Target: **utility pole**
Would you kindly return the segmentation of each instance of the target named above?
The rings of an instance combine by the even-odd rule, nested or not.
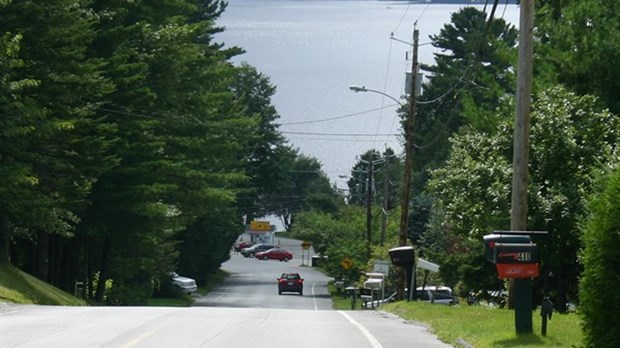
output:
[[[530,101],[532,90],[533,40],[534,0],[520,0],[520,15],[516,101],[514,134],[513,167],[511,206],[511,231],[527,231],[527,197],[528,175],[530,116]],[[532,333],[532,280],[528,278],[519,278],[514,280],[515,320],[516,333]]]
[[[383,196],[382,213],[383,217],[382,221],[382,225],[380,241],[380,245],[383,246],[385,241],[387,226],[387,222],[389,199],[389,158],[386,151],[384,154],[385,167],[384,168],[384,185]]]
[[[371,255],[371,235],[372,212],[371,207],[372,209],[372,204],[373,166],[374,162],[371,155],[369,159],[367,185],[366,191],[367,195],[366,200],[366,206],[367,210],[366,215],[366,244],[367,258],[370,259]]]
[[[413,39],[412,72],[411,70],[411,91],[409,97],[409,105],[405,129],[406,144],[405,147],[405,166],[404,171],[401,204],[401,215],[399,237],[399,246],[406,246],[408,238],[408,222],[411,178],[413,150],[413,139],[416,104],[416,100],[418,60],[419,33],[414,24]],[[406,282],[404,271],[400,270],[398,282],[398,299],[403,299]],[[415,267],[412,275],[415,280]],[[415,297],[415,291],[412,292]]]
[[[403,246],[407,245],[408,233],[408,217],[410,193],[413,150],[413,135],[415,116],[415,107],[416,97],[415,92],[417,88],[416,84],[418,64],[418,45],[419,31],[414,28],[413,41],[414,41],[413,48],[412,65],[411,82],[412,87],[409,99],[409,105],[406,123],[405,134],[406,139],[405,152],[405,165],[403,179],[403,183],[401,203],[401,215],[399,239],[399,246]]]

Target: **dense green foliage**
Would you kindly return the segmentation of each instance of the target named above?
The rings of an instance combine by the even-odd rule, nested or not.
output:
[[[620,101],[617,94],[620,89],[620,67],[616,63],[620,58],[620,22],[617,17],[620,12],[620,2],[604,0],[566,1],[557,0],[537,1],[537,35],[539,44],[536,48],[537,53],[537,68],[539,76],[544,77],[535,82],[539,84],[552,83],[562,83],[578,94],[590,94],[598,96],[611,111],[616,114],[620,113]]]
[[[579,97],[559,87],[540,93],[537,97],[532,110],[530,172],[530,204],[529,225],[532,230],[549,231],[549,240],[536,240],[541,248],[541,255],[547,255],[542,264],[553,271],[554,277],[550,282],[552,294],[560,301],[576,300],[579,265],[576,256],[579,249],[579,237],[578,218],[584,214],[584,199],[592,190],[593,172],[599,164],[613,160],[613,152],[620,136],[619,119],[601,108],[592,97]],[[507,121],[496,133],[470,133],[453,137],[453,147],[446,166],[433,172],[430,187],[431,192],[436,198],[442,217],[432,229],[434,238],[448,238],[443,244],[451,245],[449,252],[430,243],[429,251],[433,251],[436,258],[446,260],[450,271],[462,268],[462,274],[451,274],[451,280],[460,280],[467,289],[474,289],[489,282],[481,282],[482,273],[475,277],[467,270],[471,269],[486,270],[486,279],[492,279],[494,271],[491,267],[480,267],[482,247],[480,241],[483,235],[497,229],[508,229],[510,224],[509,206],[510,190],[511,123]],[[471,258],[472,251],[479,256]]]
[[[620,270],[617,263],[620,258],[620,206],[617,202],[620,191],[620,167],[616,167],[613,171],[609,171],[601,183],[601,187],[592,197],[588,206],[590,214],[584,225],[582,238],[584,247],[581,257],[583,262],[584,269],[580,285],[581,312],[583,313],[583,327],[588,347],[616,347],[620,342],[620,304],[613,299],[620,295],[617,284],[620,280]]]
[[[455,287],[462,296],[470,291],[504,288],[503,280],[498,279],[494,266],[485,260],[481,237],[495,230],[509,229],[510,224],[515,74],[517,29],[498,19],[489,20],[486,14],[474,8],[465,8],[452,15],[451,23],[445,24],[439,34],[431,37],[436,57],[435,65],[422,67],[425,73],[424,93],[418,98],[415,130],[414,165],[408,235],[420,256],[441,264],[441,279],[435,280]],[[585,203],[599,180],[595,172],[615,161],[620,141],[618,110],[617,64],[619,12],[614,4],[599,0],[568,1],[542,0],[537,2],[534,90],[531,119],[528,197],[528,229],[549,231],[548,237],[535,240],[541,249],[543,275],[549,270],[550,278],[540,277],[535,282],[537,300],[547,290],[558,311],[565,311],[567,302],[580,303],[578,281],[583,267],[578,256],[583,246],[579,220],[588,214]],[[338,225],[353,218],[347,214],[305,220],[298,230],[320,245],[342,232]],[[349,182],[350,202],[365,205],[364,196],[354,196],[358,192],[367,192],[363,182],[367,177],[368,165],[360,160]],[[337,250],[340,259],[360,252],[360,246],[352,243]],[[370,150],[361,157],[366,161],[379,157],[377,150]],[[322,232],[308,235],[308,231],[319,219]],[[358,217],[356,238],[363,239],[364,227]],[[372,223],[372,243],[376,246],[378,226]],[[371,270],[373,260],[368,260],[359,273]],[[591,277],[604,277],[599,266]],[[387,211],[390,217],[397,216],[398,208]],[[343,272],[335,266],[330,272],[338,274]],[[378,216],[379,208],[373,208],[373,217]],[[611,199],[606,201],[609,206],[618,205]],[[372,257],[385,257],[375,252]],[[357,214],[368,214],[360,209]]]
[[[270,101],[275,91],[268,78],[248,64],[234,65],[229,60],[243,51],[239,47],[226,48],[214,41],[214,34],[224,30],[215,24],[227,4],[220,0],[120,1],[98,0],[4,1],[0,7],[0,178],[0,258],[62,289],[73,291],[76,280],[86,282],[83,297],[113,304],[145,304],[152,293],[154,282],[175,270],[204,284],[228,257],[231,245],[244,229],[241,217],[276,212],[281,208],[268,199],[275,193],[300,195],[299,204],[287,206],[288,221],[301,208],[318,206],[334,212],[340,202],[315,159],[301,156],[286,144],[275,123],[279,116]],[[293,163],[315,172],[307,178],[291,171]]]

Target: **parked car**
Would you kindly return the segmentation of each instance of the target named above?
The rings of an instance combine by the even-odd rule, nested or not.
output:
[[[255,255],[256,258],[262,260],[269,260],[269,259],[282,261],[286,262],[294,258],[291,252],[278,248],[273,248],[268,250],[260,252],[257,252]]]
[[[278,294],[282,294],[284,292],[297,292],[301,295],[303,295],[303,283],[304,279],[297,273],[284,273],[277,279],[278,285]]]
[[[254,245],[254,242],[250,241],[242,241],[236,244],[235,244],[234,248],[236,252],[240,252],[242,249],[247,248],[248,248]]]
[[[173,284],[186,294],[189,295],[197,290],[197,286],[195,280],[191,278],[180,276],[175,272],[172,272],[171,275]]]
[[[241,254],[245,257],[254,257],[255,253],[268,250],[274,248],[276,248],[276,246],[268,244],[256,244],[248,248],[245,248],[241,250]]]
[[[459,303],[458,297],[453,296],[452,289],[446,286],[426,286],[422,287],[417,287],[416,292],[417,298],[422,301],[437,304],[454,305]]]

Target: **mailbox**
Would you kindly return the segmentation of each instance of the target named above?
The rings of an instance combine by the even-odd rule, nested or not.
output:
[[[494,249],[494,261],[500,278],[533,278],[539,276],[539,255],[537,245],[532,243],[525,244],[519,243],[496,243]]]
[[[415,293],[414,289],[416,288],[415,265],[415,253],[413,247],[409,246],[401,246],[389,250],[391,261],[394,265],[399,266],[404,268],[406,272],[408,288],[408,300],[410,301],[415,299]]]
[[[495,247],[497,243],[501,243],[530,244],[530,237],[526,235],[508,235],[494,234],[491,234],[483,236],[487,261],[495,263]]]
[[[364,288],[376,290],[378,290],[382,288],[383,281],[380,279],[367,279],[364,283]]]
[[[366,273],[367,278],[364,283],[364,288],[374,289],[375,290],[380,289],[383,287],[384,279],[384,275],[381,273]]]
[[[412,246],[403,246],[401,247],[397,247],[389,250],[389,253],[392,263],[397,266],[406,267],[411,267],[415,262],[415,254]]]
[[[494,250],[494,262],[497,264],[517,264],[538,263],[539,261],[538,245],[531,243],[526,244],[516,243],[496,243]]]

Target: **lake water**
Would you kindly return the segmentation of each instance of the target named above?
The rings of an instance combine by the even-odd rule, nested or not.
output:
[[[419,63],[432,64],[435,49],[429,44],[429,35],[438,34],[443,25],[450,22],[450,15],[462,6],[373,0],[228,0],[229,5],[217,24],[226,27],[225,32],[217,35],[215,40],[229,46],[239,46],[246,50],[245,54],[235,58],[235,63],[246,61],[268,77],[278,90],[272,100],[279,113],[280,129],[292,145],[302,153],[317,158],[323,165],[323,170],[338,187],[346,188],[346,180],[340,175],[349,175],[359,156],[371,149],[384,150],[386,146],[401,152],[401,128],[396,112],[398,104],[393,100],[378,93],[353,93],[348,87],[354,84],[377,90],[397,99],[404,93],[406,71],[410,69],[411,45],[415,21],[420,33]],[[499,6],[496,15],[518,26],[519,9],[515,4]]]

